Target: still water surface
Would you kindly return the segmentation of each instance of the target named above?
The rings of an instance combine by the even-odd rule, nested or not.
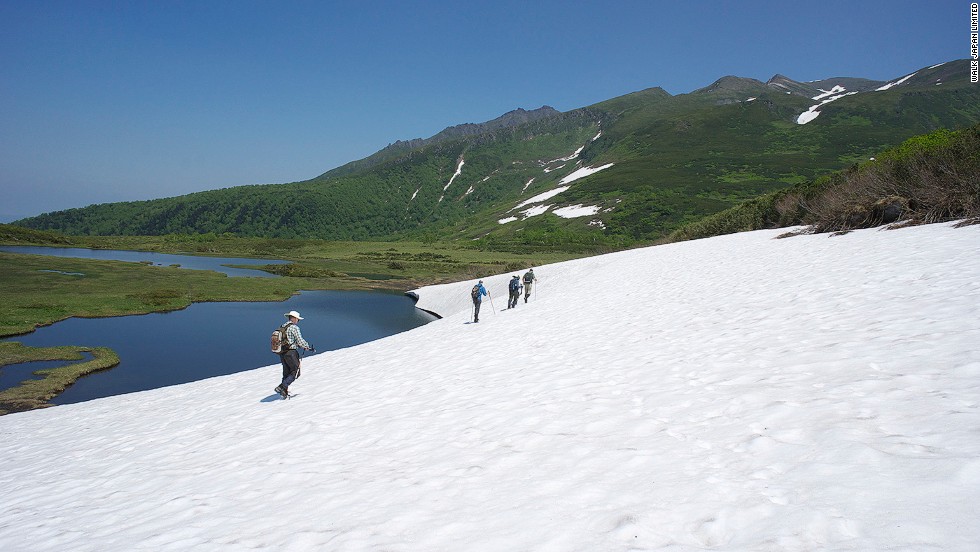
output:
[[[57,404],[69,404],[103,397],[179,384],[279,363],[279,357],[269,351],[270,334],[287,319],[282,315],[291,310],[298,310],[305,319],[299,324],[304,338],[320,352],[361,344],[424,325],[436,318],[416,308],[410,298],[398,294],[358,291],[305,291],[283,302],[196,303],[181,311],[131,316],[89,319],[71,318],[28,334],[4,339],[32,346],[76,345],[110,347],[119,354],[121,362],[117,367],[82,378],[50,402]],[[270,370],[270,391],[278,382],[282,372]],[[37,369],[43,366],[31,363]]]
[[[15,253],[77,258],[149,263],[158,266],[168,266],[177,265],[186,269],[211,270],[225,273],[231,276],[276,277],[276,275],[259,270],[224,267],[228,264],[240,265],[288,264],[288,261],[239,258],[210,257],[121,250],[115,250],[30,246],[0,246],[0,251]]]

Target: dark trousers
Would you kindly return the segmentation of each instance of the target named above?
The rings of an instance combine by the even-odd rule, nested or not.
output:
[[[300,365],[300,359],[297,350],[291,349],[280,355],[283,369],[283,377],[281,387],[288,390],[288,387],[297,377]]]
[[[478,300],[474,300],[474,322],[478,322],[480,308],[482,303],[482,301]]]
[[[518,300],[520,296],[520,290],[518,289],[510,292],[509,300],[508,304],[508,308],[514,308],[517,306]]]

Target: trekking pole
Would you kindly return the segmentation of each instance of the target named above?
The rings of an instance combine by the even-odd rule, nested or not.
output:
[[[488,291],[487,295],[490,300],[492,309],[495,315],[496,311],[496,310],[492,300],[492,296]]]

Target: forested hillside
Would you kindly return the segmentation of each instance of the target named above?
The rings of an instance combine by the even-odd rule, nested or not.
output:
[[[656,87],[561,114],[548,107],[482,125],[455,127],[429,139],[399,142],[374,155],[303,182],[229,188],[152,201],[107,204],[46,214],[16,222],[22,226],[80,234],[230,233],[251,236],[339,239],[477,239],[486,247],[573,247],[599,243],[614,247],[661,238],[681,226],[758,196],[814,181],[819,177],[861,162],[913,136],[943,128],[956,129],[980,123],[980,88],[968,82],[968,61],[962,60],[926,68],[886,83],[848,77],[801,84],[779,75],[767,82],[727,76],[707,87],[675,97]]]
[[[963,224],[980,224],[980,125],[957,131],[940,130],[911,138],[899,146],[882,152],[874,158],[810,182],[761,196],[678,229],[669,236],[669,241],[681,241],[754,230],[802,225],[806,228],[796,233],[846,232],[854,229],[893,224],[908,225],[963,220]]]

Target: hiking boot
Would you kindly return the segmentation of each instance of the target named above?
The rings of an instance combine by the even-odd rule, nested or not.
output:
[[[280,385],[275,388],[275,392],[279,394],[281,397],[285,399],[288,395],[288,391]]]

